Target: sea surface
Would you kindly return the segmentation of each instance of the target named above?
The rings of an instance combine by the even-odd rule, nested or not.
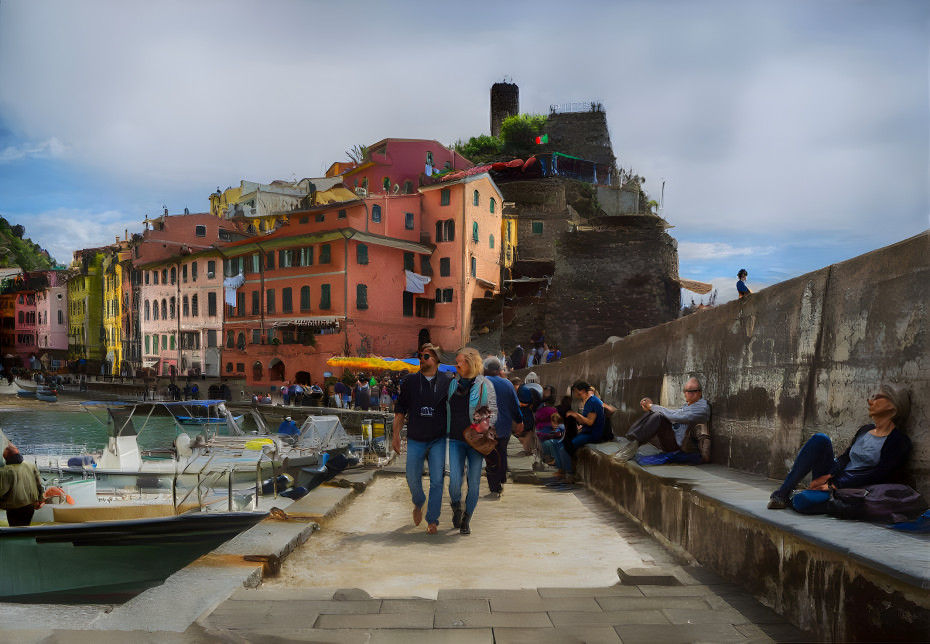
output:
[[[19,399],[14,402],[0,399],[0,428],[7,437],[12,442],[25,454],[34,452],[33,446],[65,445],[73,447],[72,453],[83,447],[90,451],[100,451],[106,446],[108,438],[105,409],[99,409],[93,413],[83,410],[80,404],[72,403],[49,403]],[[172,419],[164,417],[151,417],[145,422],[145,414],[133,417],[141,449],[167,448],[171,446],[179,431]],[[196,427],[189,427],[184,430],[193,438],[200,430]]]

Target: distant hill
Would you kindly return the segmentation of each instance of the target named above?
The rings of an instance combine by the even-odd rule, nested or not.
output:
[[[0,268],[17,267],[27,271],[51,268],[56,267],[56,262],[46,251],[25,236],[25,227],[18,224],[11,224],[0,215]]]

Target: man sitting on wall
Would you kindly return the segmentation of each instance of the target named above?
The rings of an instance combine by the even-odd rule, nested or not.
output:
[[[709,404],[702,396],[702,388],[697,378],[692,377],[687,382],[683,390],[686,402],[679,410],[670,409],[654,404],[650,398],[643,398],[640,402],[642,408],[646,413],[632,425],[626,435],[629,443],[618,451],[614,457],[618,462],[626,462],[635,456],[640,445],[649,442],[655,438],[664,452],[674,452],[687,449],[689,440],[694,442],[699,449],[702,462],[710,462],[710,437],[707,428],[711,412]]]

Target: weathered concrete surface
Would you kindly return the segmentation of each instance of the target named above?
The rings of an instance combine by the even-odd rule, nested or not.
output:
[[[612,445],[579,451],[577,470],[593,491],[640,522],[645,529],[729,581],[738,584],[793,623],[829,641],[922,641],[930,632],[930,537],[898,532],[876,525],[765,509],[769,490],[762,480],[718,467],[663,466],[643,468],[635,464],[619,464],[604,452],[611,452]]]
[[[280,577],[264,580],[265,589],[359,586],[375,596],[435,598],[441,588],[527,588],[541,585],[564,586],[609,585],[617,582],[617,567],[675,563],[668,553],[606,508],[580,488],[574,493],[558,493],[541,486],[507,485],[503,500],[480,499],[471,523],[472,535],[464,536],[451,526],[448,495],[446,490],[438,535],[427,535],[425,521],[418,527],[412,526],[410,501],[404,477],[380,477],[342,513],[326,523],[324,529],[313,537],[311,546],[297,550],[284,563]],[[488,565],[471,565],[468,550],[488,547],[499,553]],[[482,495],[487,493],[486,482],[482,480]]]
[[[835,439],[837,450],[844,450],[857,429],[868,421],[866,400],[882,381],[898,381],[911,389],[912,409],[906,428],[915,446],[908,466],[919,490],[930,497],[930,321],[927,285],[930,280],[930,231],[899,243],[767,288],[745,300],[735,301],[649,329],[549,365],[534,368],[543,382],[564,389],[581,377],[596,386],[605,400],[620,409],[613,419],[615,433],[622,435],[641,411],[638,402],[645,395],[674,407],[684,403],[681,389],[689,376],[696,375],[703,381],[705,396],[713,405],[713,461],[736,469],[782,479],[802,443],[814,432],[823,432]]]

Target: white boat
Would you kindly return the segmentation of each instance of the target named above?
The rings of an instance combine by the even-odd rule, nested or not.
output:
[[[44,476],[64,480],[93,477],[114,488],[131,488],[168,490],[178,486],[193,488],[208,480],[213,484],[231,480],[236,486],[253,485],[272,473],[274,456],[281,445],[281,440],[245,435],[221,400],[195,401],[146,403],[112,402],[84,402],[81,406],[108,428],[108,443],[102,451],[95,452],[58,445],[19,446],[24,458],[35,463]],[[177,415],[194,416],[192,408],[213,406],[227,418],[225,425],[234,436],[217,436],[218,425],[200,426],[204,431],[193,439],[178,426],[175,443],[161,450],[152,450],[144,454],[138,443],[138,435],[153,417],[173,417],[177,423]]]

